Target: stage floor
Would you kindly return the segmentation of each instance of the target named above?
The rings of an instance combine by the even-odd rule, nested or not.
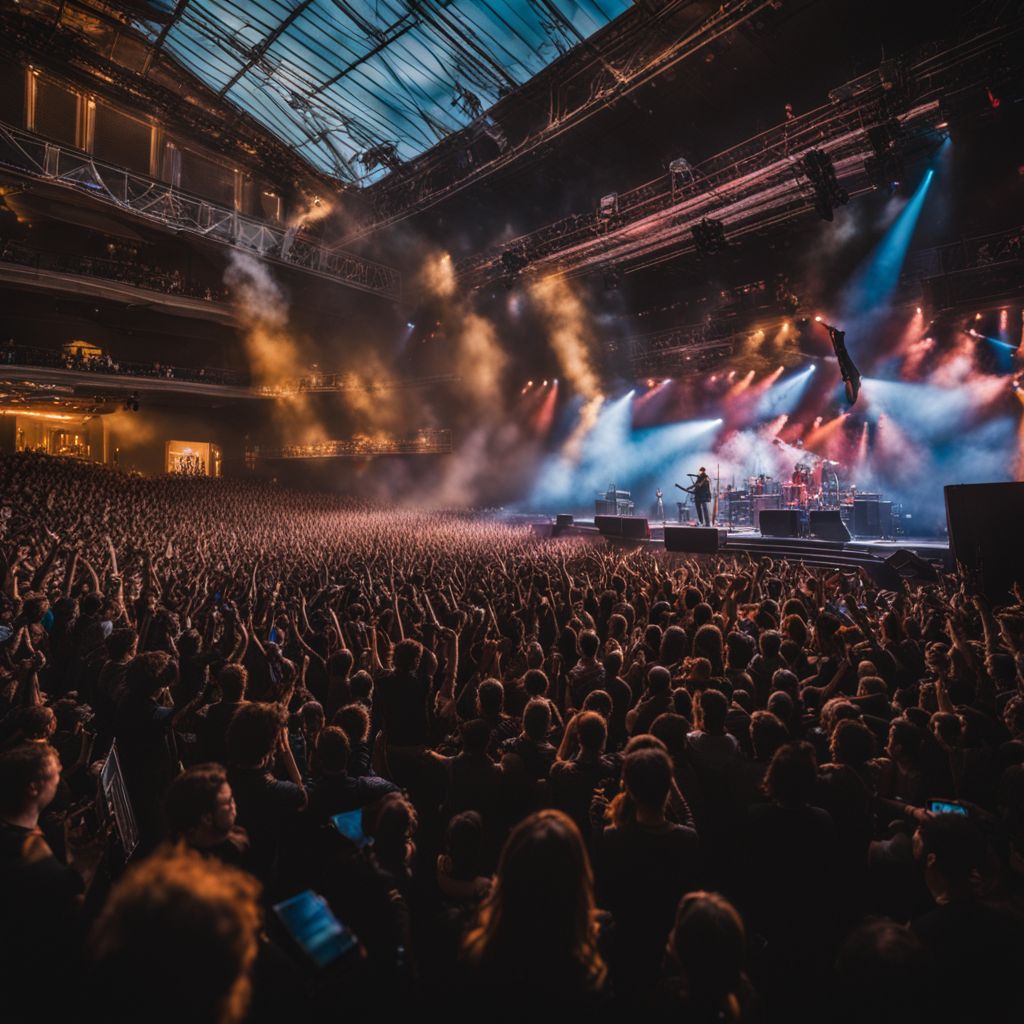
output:
[[[753,556],[760,554],[818,565],[854,566],[862,564],[869,568],[883,562],[896,551],[910,551],[927,562],[939,564],[949,572],[956,568],[947,541],[940,538],[918,538],[906,536],[883,539],[853,537],[850,541],[833,541],[807,537],[780,537],[762,536],[758,530],[750,527],[728,527],[720,525],[718,549],[727,553],[747,551]],[[678,526],[684,529],[699,529],[693,524],[648,521],[650,536],[647,540],[620,542],[664,547],[664,526]],[[598,540],[601,536],[592,518],[577,518],[564,534],[591,537]],[[525,523],[554,524],[554,516],[522,516],[509,517]]]

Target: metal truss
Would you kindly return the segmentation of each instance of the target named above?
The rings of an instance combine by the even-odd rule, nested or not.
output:
[[[624,345],[634,377],[679,377],[698,372],[732,354],[738,341],[748,335],[750,331],[734,331],[725,326],[720,320],[710,319],[695,324],[681,325],[663,331],[631,337]]]
[[[902,276],[910,280],[925,279],[1024,258],[1024,224],[1013,226],[1000,231],[910,253]]]
[[[32,178],[68,188],[176,232],[184,232],[363,291],[392,299],[401,298],[401,275],[396,269],[338,250],[333,250],[306,239],[293,228],[282,228],[174,189],[169,185],[93,159],[90,155],[54,144],[34,134],[0,122],[0,165]]]
[[[588,213],[573,215],[506,243],[503,248],[463,260],[456,269],[465,286],[478,287],[519,272],[578,274],[596,269],[637,270],[696,250],[692,229],[707,217],[721,222],[729,240],[794,218],[814,208],[814,191],[802,168],[803,157],[812,150],[826,153],[843,188],[853,197],[877,187],[869,170],[876,155],[867,131],[882,124],[894,124],[904,146],[923,140],[945,119],[942,104],[949,94],[961,94],[972,84],[983,83],[1024,33],[1019,23],[1013,27],[994,29],[906,68],[883,67],[830,93],[830,103],[778,126],[710,158],[617,195],[614,205]]]
[[[226,112],[213,93],[161,53],[167,32],[178,20],[191,0],[179,0],[159,36],[148,50],[141,70],[105,56],[123,53],[118,38],[128,30],[123,12],[102,8],[93,3],[68,0],[23,0],[17,5],[8,4],[9,11],[0,10],[0,53],[17,61],[25,60],[51,69],[83,89],[148,110],[168,124],[187,130],[256,173],[268,174],[281,189],[294,178],[316,177],[322,188],[339,187],[339,181],[317,173],[307,161],[241,111]]]
[[[588,46],[589,62],[566,77],[553,72],[539,76],[516,92],[517,109],[525,109],[532,99],[535,109],[546,112],[540,125],[536,119],[516,137],[511,126],[521,118],[504,119],[503,103],[497,104],[479,120],[407,166],[365,191],[373,206],[373,221],[351,233],[355,240],[429,208],[545,146],[634,91],[757,17],[766,18],[776,6],[774,0],[732,0],[716,6],[701,20],[694,23],[688,0],[654,0],[637,5],[605,30],[600,41]],[[467,158],[467,150],[478,137],[496,132],[501,138],[498,155],[481,163],[474,157]]]
[[[401,437],[358,435],[350,439],[325,441],[310,444],[288,445],[277,448],[253,447],[246,452],[246,461],[250,464],[259,459],[307,459],[330,458],[358,459],[391,455],[416,455],[449,454],[453,451],[452,432],[447,429],[424,429],[411,436]]]
[[[371,381],[364,380],[351,373],[333,373],[329,374],[313,374],[303,377],[286,380],[274,385],[262,385],[254,388],[259,394],[269,397],[285,397],[301,393],[362,391],[367,392],[377,392],[412,389],[459,383],[461,378],[455,375],[438,375],[426,377]]]

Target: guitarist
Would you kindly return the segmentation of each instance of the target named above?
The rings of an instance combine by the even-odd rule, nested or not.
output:
[[[698,475],[688,474],[694,482],[690,487],[685,487],[677,483],[676,487],[683,491],[693,494],[699,526],[711,526],[709,506],[712,498],[711,482],[705,467],[701,467]]]
[[[700,467],[699,473],[694,479],[693,492],[698,522],[700,526],[710,526],[710,504],[712,497],[711,481],[705,467]]]

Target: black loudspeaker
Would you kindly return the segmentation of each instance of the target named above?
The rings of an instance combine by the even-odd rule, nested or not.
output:
[[[622,532],[621,525],[622,521],[619,516],[603,515],[595,515],[595,525],[602,536],[613,537],[622,537]]]
[[[574,522],[574,518],[572,514],[558,514],[553,528],[552,535],[557,537],[563,535],[568,528],[572,526]]]
[[[853,504],[853,534],[860,537],[876,537],[880,535],[878,529],[878,500],[870,500],[856,499]]]
[[[640,517],[620,517],[621,531],[621,536],[626,539],[643,540],[649,538],[650,532],[647,519]]]
[[[883,538],[892,538],[894,535],[892,510],[893,501],[878,501],[879,529]]]
[[[852,539],[849,531],[841,519],[840,510],[835,510],[812,510],[809,514],[809,535],[819,539],[846,542]]]
[[[751,511],[754,527],[760,529],[760,515],[763,510],[778,510],[781,506],[781,495],[776,494],[774,495],[754,495],[751,499]]]
[[[800,533],[800,520],[799,509],[761,509],[759,519],[761,536],[780,537],[798,537]]]
[[[719,549],[720,543],[720,531],[716,528],[710,528],[666,525],[664,529],[664,537],[665,547],[667,551],[706,554],[716,553]]]
[[[977,586],[994,603],[1006,602],[1013,582],[1024,584],[1024,535],[1020,529],[1024,519],[1024,482],[945,486],[944,491],[951,552]]]
[[[879,500],[873,496],[868,498],[859,497],[854,501],[853,520],[853,533],[860,537],[891,537],[893,528],[892,521],[892,502]]]
[[[885,559],[885,564],[895,571],[902,578],[932,582],[938,582],[938,575],[935,568],[930,564],[913,552],[905,549],[899,549]]]

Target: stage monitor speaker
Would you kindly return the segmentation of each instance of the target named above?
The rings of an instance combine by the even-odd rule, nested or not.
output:
[[[936,568],[912,551],[905,549],[898,549],[885,559],[885,564],[896,572],[901,578],[931,582],[938,582],[938,576]]]
[[[666,551],[705,554],[712,554],[718,552],[721,542],[720,531],[716,528],[712,528],[666,525],[664,529],[664,539]]]
[[[850,532],[842,521],[840,511],[836,510],[811,510],[809,514],[809,532],[810,536],[820,539],[844,542],[851,541]]]
[[[622,533],[621,525],[622,521],[619,516],[605,515],[595,515],[595,525],[602,536],[611,537],[621,537]]]
[[[621,531],[621,535],[624,539],[645,540],[649,538],[650,532],[647,518],[641,517],[620,517]]]
[[[951,485],[944,488],[948,530],[952,556],[967,570],[968,578],[994,603],[1006,602],[1012,585],[1016,582],[1024,585],[1024,534],[1020,531],[1024,519],[1024,482]]]
[[[761,509],[759,519],[761,536],[774,537],[798,537],[800,533],[800,514],[798,509]]]
[[[539,539],[549,539],[555,535],[555,528],[553,524],[549,523],[531,523],[531,529],[533,536]]]
[[[574,518],[572,514],[557,514],[552,534],[555,537],[563,535],[574,523]]]

